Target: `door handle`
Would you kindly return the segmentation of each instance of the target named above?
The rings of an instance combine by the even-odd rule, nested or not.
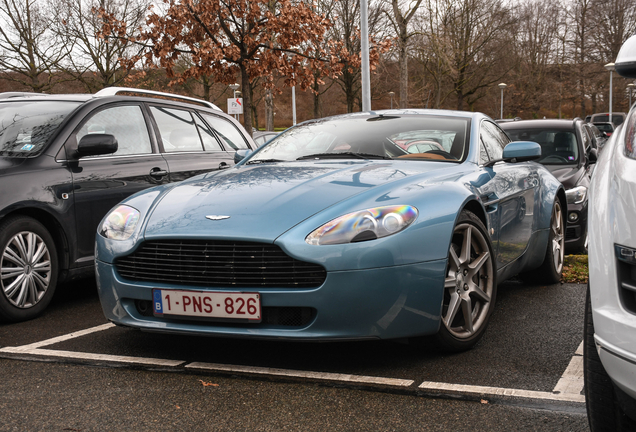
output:
[[[230,168],[230,165],[225,162],[221,162],[218,167],[220,170]]]
[[[169,173],[165,170],[163,170],[159,168],[154,168],[150,171],[149,175],[153,177],[158,178],[166,176]]]

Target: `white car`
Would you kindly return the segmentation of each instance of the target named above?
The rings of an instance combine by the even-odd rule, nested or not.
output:
[[[584,342],[584,365],[585,391],[589,423],[591,431],[636,431],[636,187],[636,110],[632,107],[625,122],[610,138],[596,166],[589,191],[589,288],[586,303]],[[632,36],[623,46],[615,62],[617,72],[628,78],[636,78],[636,36]]]

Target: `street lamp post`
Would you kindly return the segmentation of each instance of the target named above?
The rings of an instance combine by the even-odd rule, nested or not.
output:
[[[627,86],[629,90],[629,105],[628,112],[630,108],[631,110],[632,102],[632,92],[635,85],[634,83],[628,83]]]
[[[393,97],[395,94],[395,92],[391,91],[388,93],[390,97],[390,107],[392,110],[393,106]]]
[[[609,71],[610,71],[610,78],[609,99],[609,122],[613,123],[612,118],[612,112],[613,84],[613,72],[615,69],[615,64],[613,63],[609,63],[605,65],[604,64],[605,69]]]
[[[501,103],[500,118],[503,119],[503,92],[504,90],[507,86],[507,84],[503,83],[498,84],[498,86],[501,90]]]
[[[233,83],[235,84],[231,84],[228,86],[233,92],[233,99],[237,99],[236,98],[237,91],[240,86],[238,83]],[[238,115],[235,114],[234,116],[238,121]]]

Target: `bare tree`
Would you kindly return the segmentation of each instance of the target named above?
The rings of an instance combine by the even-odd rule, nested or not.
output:
[[[408,49],[410,39],[413,35],[413,32],[409,31],[409,23],[414,16],[421,4],[423,0],[408,0],[408,4],[404,13],[402,10],[404,0],[391,0],[391,6],[392,14],[387,14],[397,36],[397,43],[399,70],[399,104],[400,108],[408,108],[409,90]]]
[[[0,16],[3,22],[0,28],[0,76],[30,89],[35,92],[43,92],[48,91],[58,82],[63,79],[57,72],[60,62],[68,53],[71,47],[61,42],[57,36],[51,31],[50,11],[41,8],[39,3],[34,0],[0,0]]]
[[[52,0],[52,10],[56,10],[56,18],[52,24],[58,38],[73,46],[73,52],[65,60],[63,67],[66,73],[84,84],[88,92],[93,92],[108,86],[118,85],[124,82],[130,72],[129,68],[122,67],[120,59],[129,59],[140,52],[140,48],[133,45],[128,39],[138,28],[144,24],[146,13],[150,4],[149,0]],[[102,29],[105,22],[100,10],[114,17],[125,24],[126,32],[125,37],[104,39],[96,36]]]

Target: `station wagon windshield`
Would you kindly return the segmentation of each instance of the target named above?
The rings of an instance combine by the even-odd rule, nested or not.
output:
[[[309,122],[290,129],[275,138],[251,158],[247,164],[288,161],[322,159],[402,159],[452,161],[456,162],[464,160],[468,152],[468,140],[469,120],[464,118],[409,116],[375,116],[361,115]]]
[[[68,114],[81,104],[78,102],[55,101],[27,101],[23,102],[14,102],[0,103],[0,156],[25,158],[36,156],[43,150],[49,139]]]

